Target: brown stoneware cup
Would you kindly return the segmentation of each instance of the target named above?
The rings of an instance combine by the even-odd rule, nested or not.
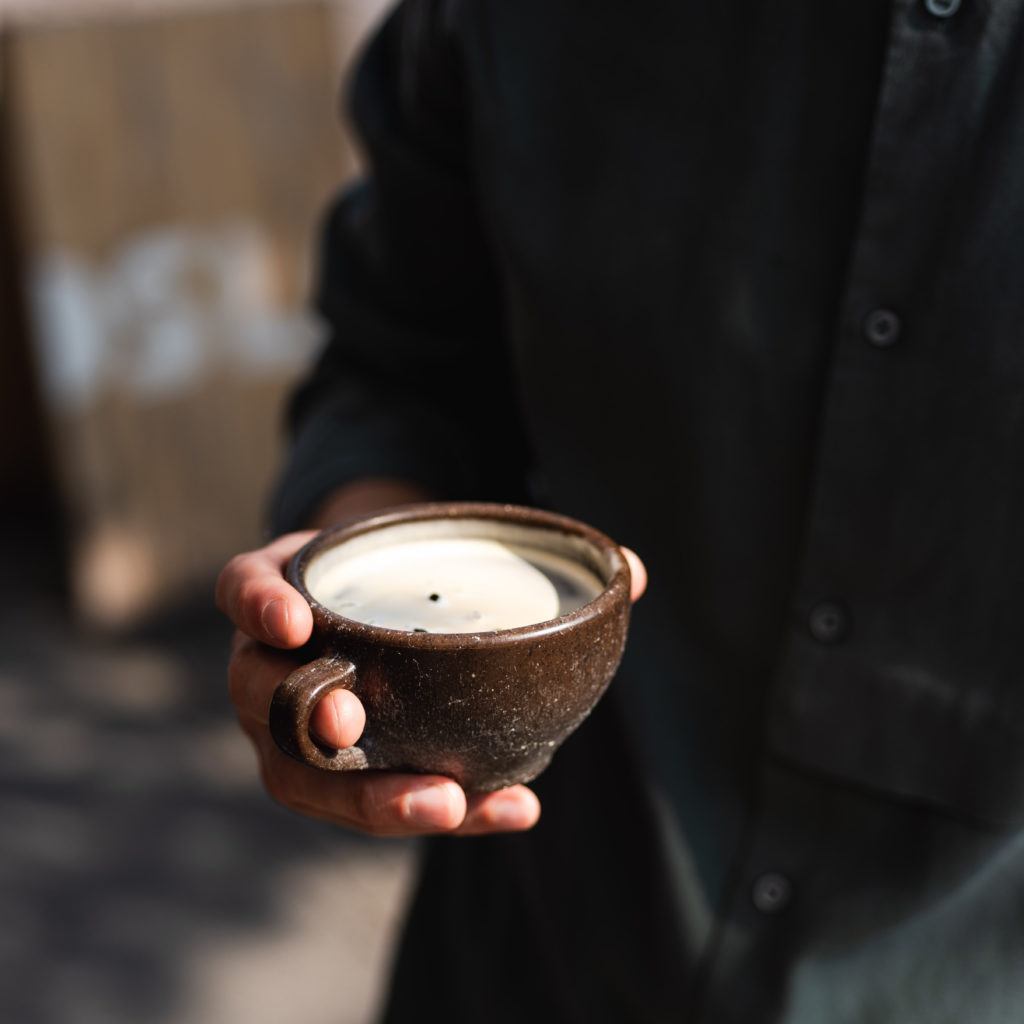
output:
[[[626,637],[630,608],[630,570],[617,545],[594,528],[558,514],[517,506],[468,503],[409,505],[326,530],[311,540],[291,561],[286,577],[310,604],[315,625],[310,647],[315,659],[294,671],[275,691],[270,710],[270,730],[280,749],[299,760],[325,770],[383,769],[449,775],[470,791],[488,791],[531,780],[546,768],[558,746],[581,724],[603,693],[618,667]],[[306,585],[320,558],[352,540],[379,531],[429,538],[434,530],[451,537],[455,520],[457,537],[504,539],[571,558],[588,568],[604,585],[590,603],[557,618],[517,628],[475,633],[424,633],[385,628],[348,619],[317,602]],[[308,732],[312,710],[323,696],[337,688],[349,688],[364,704],[367,724],[357,746],[340,750],[323,748]],[[384,534],[369,543],[387,543]]]

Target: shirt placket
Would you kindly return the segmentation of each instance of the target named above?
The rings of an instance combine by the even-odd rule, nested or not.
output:
[[[914,520],[905,512],[918,498],[905,483],[907,469],[929,453],[923,417],[940,403],[933,346],[934,266],[929,252],[962,169],[961,131],[974,97],[958,85],[965,42],[958,34],[957,18],[982,16],[953,0],[900,0],[895,5],[864,183],[860,220],[852,249],[819,418],[819,439],[791,626],[769,708],[768,743],[773,752],[853,781],[901,790],[900,766],[918,730],[909,706],[888,705],[884,682],[872,678],[872,666],[885,659],[895,618],[914,611],[897,606],[887,587],[902,574],[900,562]]]
[[[864,172],[861,211],[851,251],[819,416],[813,491],[808,502],[803,555],[796,586],[791,627],[768,708],[767,745],[772,754],[856,781],[880,709],[863,701],[864,694],[828,692],[828,659],[859,644],[862,626],[874,612],[856,560],[870,556],[863,539],[886,535],[884,500],[872,501],[872,489],[889,487],[891,478],[877,467],[886,466],[906,403],[915,399],[916,378],[929,355],[915,315],[922,292],[920,269],[927,262],[928,222],[942,198],[942,180],[957,167],[957,128],[943,97],[955,97],[959,25],[971,0],[898,0],[894,4],[872,135]],[[786,787],[763,784],[736,868],[730,906],[707,970],[700,1020],[793,1021],[784,1012],[785,975],[799,955],[802,931],[821,909],[801,901],[802,883],[810,871],[829,870],[808,860],[808,846],[777,827]],[[856,735],[846,741],[837,735],[836,724]],[[749,1017],[753,1004],[763,1016]]]

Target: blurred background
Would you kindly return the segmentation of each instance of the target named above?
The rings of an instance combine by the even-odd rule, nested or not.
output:
[[[383,10],[379,0],[0,0],[0,567],[0,907],[0,1017],[15,1024],[194,1024],[301,1020],[306,1024],[361,1024],[372,1019],[410,879],[414,850],[406,844],[363,840],[291,815],[262,796],[250,750],[236,729],[224,690],[227,630],[211,607],[212,579],[229,555],[261,542],[267,490],[280,457],[282,399],[317,347],[317,326],[305,312],[317,220],[329,196],[357,169],[338,116],[339,87],[354,52]]]

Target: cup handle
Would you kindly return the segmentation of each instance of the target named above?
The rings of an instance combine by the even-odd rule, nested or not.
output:
[[[294,670],[274,691],[269,712],[269,724],[271,735],[280,749],[292,757],[311,766],[332,771],[350,771],[368,768],[366,754],[357,746],[330,752],[315,741],[309,731],[310,720],[316,704],[328,693],[336,689],[352,689],[356,679],[356,669],[352,662],[340,657],[329,655],[317,659]]]

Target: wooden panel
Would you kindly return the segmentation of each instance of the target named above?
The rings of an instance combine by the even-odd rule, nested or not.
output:
[[[310,357],[313,331],[300,312],[306,296],[315,225],[326,200],[348,173],[336,115],[337,85],[331,23],[324,4],[303,3],[63,27],[39,25],[14,32],[6,49],[15,169],[26,213],[34,328],[63,491],[75,530],[72,571],[76,605],[85,618],[108,625],[126,623],[209,576],[228,555],[259,540],[266,490],[276,461],[282,395]]]

